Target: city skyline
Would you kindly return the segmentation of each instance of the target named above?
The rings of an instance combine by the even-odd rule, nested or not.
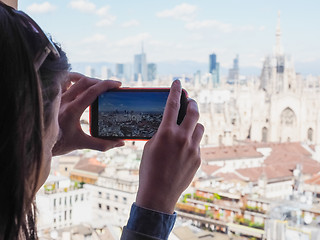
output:
[[[141,112],[163,112],[169,92],[124,92],[126,93],[118,92],[107,92],[106,94],[102,94],[99,98],[99,111],[111,112],[116,111],[125,111],[132,112],[130,111]]]
[[[219,57],[219,61],[222,68],[231,68],[234,55],[239,54],[241,61],[241,67],[261,67],[263,58],[272,52],[275,45],[275,34],[278,10],[281,12],[281,26],[283,33],[283,41],[284,51],[294,57],[298,72],[300,65],[315,66],[320,60],[320,51],[317,47],[318,34],[315,30],[319,17],[315,9],[319,9],[319,3],[315,2],[306,4],[296,1],[284,1],[280,3],[276,1],[270,1],[266,5],[247,0],[240,3],[233,1],[214,3],[207,1],[198,2],[190,1],[182,1],[154,3],[152,5],[145,1],[140,1],[136,3],[120,3],[80,0],[74,1],[45,1],[19,2],[19,8],[25,11],[33,17],[45,31],[51,32],[55,39],[62,44],[69,56],[71,63],[84,61],[93,62],[101,61],[112,62],[132,62],[132,56],[139,53],[142,40],[148,57],[148,62],[155,62],[179,60],[188,60],[206,63],[209,55],[214,51]]]

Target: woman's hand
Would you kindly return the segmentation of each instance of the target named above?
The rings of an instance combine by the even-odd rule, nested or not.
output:
[[[171,214],[174,212],[174,207],[182,192],[188,187],[201,163],[200,154],[200,149],[199,144],[204,132],[204,126],[198,123],[199,115],[197,104],[194,100],[189,100],[186,115],[181,125],[177,125],[178,114],[180,106],[181,86],[180,81],[175,81],[172,85],[169,96],[167,101],[163,119],[157,132],[150,141],[146,143],[143,154],[140,169],[139,189],[137,194],[136,203],[139,206],[158,211]]]
[[[77,149],[83,149],[85,148],[103,151],[116,147],[123,146],[124,142],[121,140],[104,140],[90,136],[83,132],[80,123],[80,117],[88,106],[102,93],[110,89],[118,88],[121,86],[121,82],[108,80],[104,81],[92,78],[85,77],[85,76],[78,73],[69,73],[69,83],[62,87],[61,104],[59,114],[60,136],[52,151],[53,155],[61,155]],[[73,81],[74,85],[70,85]]]

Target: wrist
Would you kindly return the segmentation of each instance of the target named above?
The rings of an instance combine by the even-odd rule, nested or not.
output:
[[[137,206],[156,211],[168,214],[172,214],[174,213],[175,205],[177,201],[177,199],[171,197],[165,194],[158,195],[154,194],[153,195],[151,191],[146,194],[139,190],[137,194],[136,200],[136,204]]]

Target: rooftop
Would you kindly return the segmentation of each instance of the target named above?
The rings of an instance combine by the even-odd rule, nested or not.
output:
[[[97,159],[93,158],[83,158],[75,165],[74,169],[77,170],[99,174],[103,172],[106,167],[106,165],[100,162]]]
[[[255,147],[251,145],[248,145],[244,146],[231,146],[215,147],[211,147],[201,148],[201,156],[202,160],[208,162],[213,161],[226,160],[230,160],[248,158],[260,158],[264,156],[261,153],[257,151]]]

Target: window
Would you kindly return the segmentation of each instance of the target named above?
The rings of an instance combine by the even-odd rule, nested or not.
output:
[[[68,170],[68,168],[66,166],[65,169],[66,173]]]
[[[108,204],[106,207],[107,211],[110,211],[110,206]]]
[[[288,126],[291,126],[295,124],[296,122],[296,116],[292,109],[288,108],[286,108],[281,114],[281,124]]]
[[[67,218],[67,211],[64,211],[64,219],[66,222]]]
[[[102,196],[102,192],[98,192],[98,195],[100,199]]]
[[[101,203],[99,203],[98,206],[99,209],[103,208],[102,207]]]
[[[56,198],[53,199],[53,205],[55,209],[56,206]]]
[[[81,194],[81,201],[84,201],[84,194]]]
[[[78,199],[78,195],[76,193],[75,197],[75,201],[76,203]]]
[[[312,142],[313,140],[313,129],[311,128],[309,128],[307,133],[308,139],[308,141]]]
[[[125,197],[123,197],[123,203],[127,204],[125,203],[127,203],[127,198]]]
[[[115,201],[118,201],[118,197],[119,196],[115,195]]]
[[[110,199],[110,194],[108,193],[106,193],[106,199],[110,200],[108,199]]]
[[[268,129],[265,127],[263,127],[262,132],[262,142],[267,142],[268,140]]]

